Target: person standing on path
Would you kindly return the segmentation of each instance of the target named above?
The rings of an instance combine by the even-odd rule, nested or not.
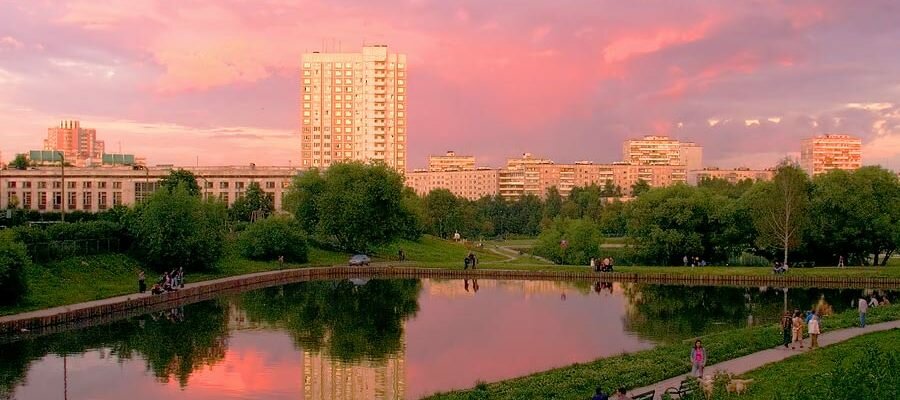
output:
[[[802,314],[799,310],[795,310],[793,319],[792,320],[792,344],[791,348],[795,349],[798,342],[801,349],[804,347],[803,340],[803,328],[804,324],[803,321]]]
[[[868,308],[868,303],[864,297],[860,296],[861,297],[857,300],[858,304],[859,319],[860,323],[860,328],[865,328],[866,324],[866,315]]]
[[[704,349],[700,340],[695,341],[695,342],[690,355],[692,366],[692,375],[700,379],[703,375],[706,359],[705,349]]]
[[[839,266],[837,267],[844,268],[844,258],[841,254],[841,256],[839,256],[838,265]]]
[[[783,336],[783,345],[786,350],[788,348],[791,341],[792,333],[792,319],[789,312],[785,311],[782,318],[781,323],[782,332]]]
[[[139,270],[138,277],[139,294],[140,293],[145,293],[147,288],[146,285],[145,278],[145,274],[143,270]]]
[[[818,337],[821,332],[820,330],[819,315],[817,310],[811,318],[808,323],[808,331],[811,338],[811,342],[810,349],[814,349],[818,348]]]

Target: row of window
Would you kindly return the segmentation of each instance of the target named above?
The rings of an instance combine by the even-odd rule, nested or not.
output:
[[[61,209],[62,201],[63,197],[62,192],[48,192],[40,191],[35,193],[29,192],[24,192],[20,194],[13,192],[8,192],[7,197],[7,204],[18,204],[24,209],[30,209],[45,210],[49,208],[57,210]],[[69,192],[66,194],[67,200],[66,205],[66,209],[71,210],[91,210],[95,208],[93,202],[94,196],[94,192],[82,192],[80,208],[77,201],[79,197],[77,192]],[[96,197],[98,202],[96,204],[98,209],[106,209],[109,205],[110,193],[112,201],[111,205],[115,206],[123,204],[123,196],[122,192],[98,192]],[[36,197],[37,203],[34,202]]]
[[[303,62],[303,68],[308,69],[313,67],[318,68],[324,64],[325,68],[329,69],[333,68],[338,69],[350,69],[354,67],[359,68],[363,66],[361,62],[328,62],[324,63],[320,62]],[[377,68],[385,69],[386,63],[387,62],[382,61],[378,62],[370,62],[370,66],[374,64]],[[406,68],[404,63],[396,63],[396,67],[400,69]],[[395,65],[394,61],[386,64],[393,68]]]
[[[49,186],[54,189],[58,189],[62,188],[62,180],[57,181],[51,181]],[[90,189],[94,186],[94,182],[89,181],[85,181],[80,183],[83,189]],[[48,181],[37,181],[37,189],[44,189],[48,188]],[[26,189],[31,189],[33,182],[31,181],[21,181],[21,188]],[[74,181],[68,181],[65,186],[69,189],[76,189],[78,186],[78,182]],[[17,181],[7,181],[7,188],[14,189],[19,186]],[[96,183],[96,187],[99,189],[107,189],[107,182],[101,181]],[[123,183],[119,182],[113,182],[112,185],[113,189],[121,189]]]

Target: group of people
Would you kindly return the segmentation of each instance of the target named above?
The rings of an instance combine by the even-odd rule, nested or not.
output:
[[[631,397],[627,396],[626,389],[622,387],[618,388],[614,393],[608,394],[603,391],[602,387],[597,387],[594,396],[592,396],[591,400],[631,400]]]
[[[880,301],[878,296],[873,293],[868,300],[862,295],[857,301],[857,307],[859,314],[859,320],[861,328],[865,328],[866,324],[866,315],[870,307],[886,306],[891,304],[887,296],[886,295],[880,296]]]
[[[477,258],[473,252],[469,252],[467,256],[464,259],[464,269],[468,269],[470,267],[475,270],[477,263]]]
[[[177,290],[184,287],[184,272],[182,267],[178,267],[178,268],[164,273],[150,289],[151,294],[161,294],[165,292]],[[147,289],[146,280],[146,275],[142,269],[138,274],[138,284],[140,293],[145,293]]]
[[[698,256],[690,257],[686,255],[682,258],[684,267],[690,266],[691,267],[697,267],[706,266],[709,264]]]
[[[773,273],[776,274],[783,274],[787,272],[788,272],[789,268],[788,264],[780,261],[775,261],[773,265]]]
[[[782,317],[781,324],[784,348],[796,349],[799,344],[800,349],[804,348],[804,329],[810,334],[810,349],[818,348],[818,337],[821,333],[820,320],[820,313],[816,310],[810,310],[803,313],[799,309],[795,309],[793,313],[786,311]]]
[[[613,272],[614,264],[614,260],[612,257],[608,257],[601,259],[596,258],[592,257],[590,260],[590,266],[594,272]]]

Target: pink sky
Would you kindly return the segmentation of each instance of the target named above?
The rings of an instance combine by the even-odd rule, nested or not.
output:
[[[862,2],[797,0],[715,1],[524,0],[472,1],[407,0],[403,1],[175,0],[18,0],[0,2],[0,150],[7,161],[14,153],[39,148],[47,127],[64,118],[81,118],[84,126],[95,127],[110,149],[145,155],[151,164],[233,164],[285,165],[298,159],[298,66],[302,52],[335,48],[357,52],[363,43],[382,43],[409,56],[410,161],[413,168],[425,165],[427,155],[452,150],[480,157],[480,164],[499,165],[503,159],[527,151],[562,162],[585,160],[609,162],[621,159],[621,140],[646,134],[666,134],[704,144],[706,165],[766,167],[785,155],[799,153],[799,139],[818,133],[850,133],[863,137],[865,162],[900,169],[900,23],[900,1],[880,0]]]

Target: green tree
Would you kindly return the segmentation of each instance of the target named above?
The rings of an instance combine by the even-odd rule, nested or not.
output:
[[[871,255],[874,265],[879,265],[880,254],[886,255],[882,261],[886,261],[897,248],[896,233],[900,228],[900,182],[895,174],[880,167],[870,166],[852,172],[836,170],[817,176],[814,180],[810,204],[810,214],[811,218],[809,244],[810,251],[820,261],[834,264],[839,256],[862,263],[866,263]]]
[[[15,304],[25,295],[27,288],[25,277],[26,269],[30,262],[25,245],[20,242],[15,241],[11,232],[0,232],[0,304],[5,305]]]
[[[308,261],[308,248],[305,236],[300,226],[291,218],[273,216],[250,224],[245,230],[240,233],[238,240],[238,247],[242,256],[249,259],[266,261],[276,260],[282,255],[287,262],[302,263]]]
[[[651,188],[650,184],[646,181],[642,179],[638,179],[631,187],[631,195],[636,197],[650,190]]]
[[[594,221],[584,219],[559,219],[548,229],[544,230],[539,236],[534,250],[535,254],[545,257],[558,264],[579,265],[588,265],[591,257],[599,257],[602,238],[599,227]]]
[[[243,196],[235,200],[228,212],[234,220],[245,221],[251,221],[255,211],[259,212],[262,219],[274,213],[274,198],[269,194],[262,190],[258,182],[251,182],[248,186]]]
[[[183,184],[172,190],[158,190],[146,201],[140,204],[136,210],[135,224],[130,227],[135,240],[135,249],[139,259],[147,265],[160,270],[165,270],[180,266],[203,270],[213,268],[223,253],[224,237],[224,224],[226,212],[223,204],[215,200],[205,201],[196,196],[191,195]]]
[[[26,158],[25,154],[17,154],[15,158],[8,165],[12,168],[19,170],[24,170],[28,168],[30,164],[29,160]]]
[[[178,169],[176,170],[172,170],[169,175],[159,181],[159,186],[165,188],[170,192],[175,190],[179,185],[183,185],[189,194],[193,196],[200,196],[201,192],[201,189],[197,182],[196,176],[190,171],[182,169]]]
[[[810,185],[809,179],[805,172],[789,160],[780,162],[772,181],[759,183],[746,193],[748,197],[753,225],[756,231],[756,243],[759,247],[783,251],[783,257],[782,262],[788,263],[789,251],[798,247],[802,242],[803,233],[809,218],[808,212]]]
[[[425,196],[424,201],[426,213],[426,224],[430,233],[442,238],[448,238],[454,233],[463,230],[463,204],[465,200],[458,198],[451,192],[447,189],[434,189]]]
[[[364,252],[402,236],[413,221],[412,211],[407,209],[403,200],[403,177],[382,164],[368,165],[356,162],[334,164],[318,178],[319,170],[312,170],[295,179],[288,193],[290,209],[288,208],[317,240],[345,251]]]

